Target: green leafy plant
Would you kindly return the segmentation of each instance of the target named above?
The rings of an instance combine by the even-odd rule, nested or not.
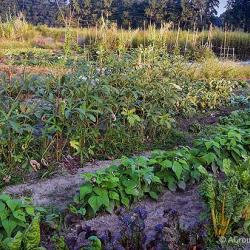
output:
[[[242,128],[249,128],[250,126],[250,109],[244,109],[246,110],[241,110],[233,111],[229,116],[221,117],[220,120],[220,124],[227,125],[233,125]]]
[[[147,166],[147,158],[141,157],[133,159],[124,158],[120,166],[113,166],[103,171],[99,171],[95,174],[89,173],[83,175],[86,183],[80,188],[79,195],[75,197],[76,204],[81,206],[86,209],[87,215],[94,215],[101,210],[105,210],[109,212],[112,212],[114,208],[124,205],[128,207],[131,203],[143,197],[148,193],[152,198],[156,199],[160,189],[161,180],[153,173],[153,167]]]
[[[39,248],[40,244],[40,216],[35,211],[34,207],[26,202],[19,200],[12,199],[10,196],[3,194],[0,197],[0,249],[7,250],[15,250],[19,249],[30,250],[36,249],[37,250],[43,248]]]
[[[216,179],[212,175],[207,175],[205,179],[202,184],[201,190],[201,194],[208,206],[211,219],[213,227],[213,232],[215,237],[223,237],[228,234],[229,234],[233,226],[237,225],[242,218],[243,213],[245,209],[249,206],[250,200],[250,193],[246,190],[241,188],[239,180],[235,177],[230,177],[223,181]]]
[[[171,191],[175,191],[179,188],[180,189],[185,190],[187,182],[199,181],[200,175],[198,168],[201,164],[192,153],[192,151],[188,148],[182,148],[171,151],[156,152],[149,161],[149,165],[153,165],[155,169],[155,173],[162,181]]]
[[[219,130],[219,135],[215,136],[210,139],[200,139],[195,142],[197,156],[203,165],[208,165],[213,167],[215,171],[218,165],[221,171],[222,170],[223,164],[223,159],[227,158],[232,160],[236,164],[237,164],[245,160],[248,154],[250,142],[249,137],[249,129],[242,129],[235,127],[222,127],[220,132]]]

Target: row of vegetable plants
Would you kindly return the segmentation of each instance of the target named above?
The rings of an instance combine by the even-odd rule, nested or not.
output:
[[[167,224],[156,225],[156,231],[159,237],[152,242],[138,237],[143,235],[145,227],[138,231],[134,230],[128,244],[133,250],[132,244],[141,244],[138,249],[150,249],[150,246],[166,247],[170,249],[185,249],[192,247],[215,249],[219,246],[223,248],[234,247],[242,247],[241,243],[236,239],[250,236],[250,214],[249,210],[250,204],[250,191],[249,187],[250,175],[250,135],[249,110],[233,112],[229,117],[221,118],[220,123],[224,125],[214,128],[209,138],[204,138],[196,140],[193,148],[182,147],[172,151],[160,151],[153,153],[150,158],[138,157],[132,159],[124,158],[119,166],[114,166],[94,174],[87,174],[83,175],[85,183],[80,189],[79,193],[75,198],[75,204],[80,210],[72,210],[81,216],[90,217],[101,211],[112,211],[120,206],[128,206],[146,196],[157,199],[157,195],[161,193],[166,187],[172,191],[185,189],[187,184],[196,182],[200,183],[200,193],[206,205],[205,216],[206,220],[190,230],[196,240],[189,242],[191,236],[183,242],[185,231],[178,224],[178,213],[173,210],[168,211],[171,215]],[[105,241],[106,237],[100,236],[100,242],[105,250],[111,245],[114,247],[117,242],[127,249],[122,235],[126,235],[125,230],[118,241],[111,237]],[[127,225],[127,231],[131,232],[134,224],[131,220]],[[93,244],[85,238],[84,244]],[[113,177],[118,179],[113,183]],[[103,193],[98,193],[100,188]]]
[[[221,119],[221,126],[214,127],[209,137],[196,140],[193,147],[181,147],[174,150],[164,151],[156,151],[149,157],[123,158],[119,166],[111,166],[104,170],[93,173],[83,174],[84,182],[70,207],[68,211],[82,218],[91,218],[104,211],[111,213],[121,206],[129,208],[136,202],[148,196],[156,200],[166,188],[172,191],[185,190],[187,185],[201,182],[201,194],[207,205],[211,228],[204,236],[203,227],[197,227],[203,230],[192,231],[197,240],[195,244],[202,244],[202,248],[206,244],[214,245],[218,244],[217,240],[223,237],[235,234],[236,230],[238,235],[249,235],[249,220],[250,188],[249,190],[250,171],[249,167],[250,137],[249,111],[233,112],[231,116]],[[97,238],[97,233],[88,228],[84,228],[85,236],[81,240],[83,249],[116,249],[117,245],[125,249],[144,249],[146,243],[148,247],[159,246],[167,246],[171,249],[176,249],[186,242],[186,232],[171,228],[179,227],[178,213],[173,210],[166,212],[172,221],[165,225],[157,225],[155,234],[151,240],[144,241],[145,231],[145,221],[147,212],[139,208],[121,216],[120,239],[114,238],[111,233],[105,232],[102,238]],[[41,239],[39,223],[40,218],[52,231],[56,228],[60,231],[62,227],[51,227],[51,219],[53,222],[53,215],[46,215],[44,209],[33,207],[27,199],[22,201],[11,198],[7,195],[0,195],[0,228],[1,248],[5,250],[25,249],[41,249]],[[72,249],[78,241],[67,240],[62,236],[56,236],[54,240],[56,249]],[[177,234],[183,235],[170,240],[167,234],[169,227]],[[205,240],[210,239],[212,243]]]
[[[225,80],[210,80],[192,81],[185,73],[186,64],[181,56],[169,56],[166,51],[150,48],[140,48],[125,54],[108,54],[105,50],[96,55],[95,60],[82,59],[70,63],[72,71],[59,78],[51,76],[45,76],[3,77],[0,81],[0,159],[1,165],[0,178],[9,181],[7,184],[20,181],[20,177],[13,175],[18,168],[19,174],[23,173],[21,178],[28,172],[33,170],[31,162],[35,162],[48,174],[54,171],[53,167],[68,154],[78,157],[81,163],[92,158],[109,158],[127,155],[147,149],[171,147],[178,138],[177,134],[172,135],[175,124],[175,117],[192,115],[196,112],[217,108],[228,103],[234,89],[241,86],[241,82]]]
[[[250,146],[249,127],[246,129],[225,126],[220,128],[220,133],[213,137],[208,139],[199,139],[195,141],[193,148],[183,147],[170,151],[158,151],[153,153],[151,157],[122,158],[120,166],[114,166],[96,173],[89,173],[82,175],[86,183],[80,188],[80,194],[74,199],[78,205],[86,210],[80,210],[88,215],[94,215],[99,211],[113,211],[114,207],[118,207],[122,204],[128,207],[132,203],[147,195],[156,199],[164,186],[173,191],[180,189],[185,190],[187,183],[200,181],[202,169],[209,169],[215,173],[222,172],[226,160],[230,160],[233,164],[237,165],[245,160],[249,156]]]

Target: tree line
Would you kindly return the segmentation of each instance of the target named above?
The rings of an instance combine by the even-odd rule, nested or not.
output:
[[[246,32],[250,32],[250,0],[228,0],[227,4],[227,8],[225,12],[221,15],[221,18],[226,26],[227,26],[231,29],[242,29]]]
[[[79,21],[82,26],[92,25],[96,24],[96,21],[102,17],[116,23],[120,27],[128,28],[129,27],[133,28],[142,27],[149,24],[153,24],[160,26],[162,23],[171,22],[176,26],[186,29],[196,27],[201,28],[207,28],[212,23],[213,23],[217,12],[216,10],[219,4],[219,0],[98,0],[100,1],[92,0],[75,0],[71,2],[71,7],[75,9],[75,16]]]
[[[250,0],[228,0],[225,13],[218,17],[217,12],[220,0],[97,0],[72,0],[70,5],[75,11],[75,16],[81,26],[90,26],[95,25],[97,21],[102,17],[116,23],[120,27],[126,28],[130,27],[134,28],[139,27],[143,27],[151,23],[159,26],[163,23],[170,22],[183,29],[208,29],[211,24],[221,27],[226,27],[232,29],[242,29],[248,33],[250,30]]]
[[[218,26],[225,26],[231,29],[242,29],[248,32],[250,31],[250,0],[228,0],[226,11],[219,17],[217,17],[217,10],[220,0],[69,0],[0,0],[0,16],[2,20],[6,19],[7,14],[15,12],[23,12],[29,22],[36,24],[60,25],[60,15],[58,9],[58,2],[67,16],[70,13],[75,23],[83,27],[94,26],[103,19],[107,20],[111,23],[116,23],[118,27],[131,28],[143,27],[150,24],[154,24],[159,27],[163,23],[172,23],[175,28],[179,27],[183,29],[208,29],[211,24]]]

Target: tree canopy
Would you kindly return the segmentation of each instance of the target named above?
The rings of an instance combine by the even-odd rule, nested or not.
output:
[[[220,0],[73,0],[69,1],[65,0],[0,0],[0,17],[4,20],[7,16],[16,12],[23,12],[29,22],[36,24],[43,24],[54,25],[58,24],[58,9],[57,2],[65,4],[63,10],[72,9],[73,19],[83,27],[94,26],[103,18],[117,24],[120,27],[127,28],[129,27],[134,28],[147,26],[149,23],[159,26],[163,23],[172,23],[175,27],[179,27],[184,29],[188,29],[199,28],[197,29],[209,28],[210,24],[221,25],[223,20],[224,25],[233,29],[243,29],[249,32],[250,28],[250,0],[228,0],[227,9],[219,19],[217,16],[217,10]]]
[[[229,27],[231,29],[242,29],[247,32],[250,32],[250,0],[228,0],[227,6],[227,10],[222,14],[222,18],[225,25]]]
[[[103,16],[103,17],[115,22],[120,26],[127,27],[141,27],[147,24],[152,23],[159,25],[164,22],[172,22],[176,25],[185,28],[190,28],[194,26],[199,27],[206,27],[210,25],[212,18],[217,14],[216,9],[219,4],[219,0],[102,0],[98,1],[94,0],[76,0],[71,2],[71,5],[77,6],[78,11],[76,16],[79,18],[80,22],[83,26],[95,24],[98,19]]]

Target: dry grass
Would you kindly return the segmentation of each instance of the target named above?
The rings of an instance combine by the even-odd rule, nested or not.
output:
[[[34,66],[20,66],[1,64],[0,62],[0,73],[2,73],[6,74],[9,79],[17,75],[24,75],[29,74],[42,75],[46,75],[61,76],[69,72],[69,69],[64,68],[60,67],[54,67]]]
[[[204,60],[200,63],[195,63],[189,66],[189,67],[185,72],[191,79],[196,80],[201,80],[208,79],[206,80],[221,79],[239,79],[246,80],[250,79],[250,65],[242,65],[236,62],[232,61],[220,61],[219,59],[215,58],[211,58],[209,59]]]

